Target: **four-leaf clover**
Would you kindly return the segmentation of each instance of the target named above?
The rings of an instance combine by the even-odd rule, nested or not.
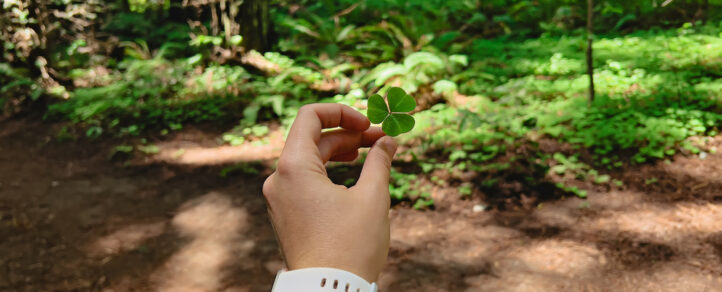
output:
[[[382,129],[388,136],[395,136],[410,131],[415,126],[415,121],[413,117],[407,113],[413,110],[416,106],[415,100],[402,89],[398,87],[391,87],[387,93],[387,103],[381,95],[375,94],[370,97],[368,101],[368,106],[367,115],[370,121],[375,124],[382,123]]]

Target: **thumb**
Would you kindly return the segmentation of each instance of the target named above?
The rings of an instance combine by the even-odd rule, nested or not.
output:
[[[385,195],[388,190],[391,163],[398,146],[396,142],[391,137],[385,136],[376,141],[369,152],[366,159],[358,182],[356,185],[366,189],[375,190],[382,189],[386,191],[381,193]]]

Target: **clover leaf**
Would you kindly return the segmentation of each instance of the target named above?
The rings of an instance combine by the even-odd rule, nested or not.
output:
[[[382,129],[388,136],[395,136],[410,131],[415,126],[415,121],[413,117],[407,113],[413,110],[416,106],[415,100],[402,89],[398,87],[391,87],[387,93],[387,102],[380,94],[375,94],[369,97],[367,115],[370,121],[375,124],[382,123]]]

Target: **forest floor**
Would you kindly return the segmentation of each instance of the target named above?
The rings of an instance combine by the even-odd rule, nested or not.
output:
[[[159,153],[126,161],[109,159],[109,153],[120,142],[111,140],[58,142],[54,137],[55,127],[27,118],[0,123],[0,291],[269,291],[275,274],[282,265],[260,190],[272,162],[279,151],[278,142],[259,147],[217,146],[216,134],[201,128],[189,128],[160,140],[148,139],[160,147]],[[568,198],[546,201],[534,208],[490,208],[480,211],[480,197],[463,198],[446,189],[434,189],[435,209],[421,211],[398,205],[391,210],[392,234],[389,263],[379,280],[381,291],[722,291],[722,153],[704,157],[678,155],[669,163],[661,162],[625,169],[614,175],[626,184],[621,190],[589,192],[589,199]],[[227,171],[229,162],[261,160],[239,171]]]

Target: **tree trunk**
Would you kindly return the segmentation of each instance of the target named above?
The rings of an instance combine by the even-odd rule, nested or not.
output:
[[[251,49],[263,52],[270,49],[270,28],[269,1],[265,0],[244,0],[240,7],[240,11],[238,15],[238,22],[240,25],[240,33],[243,38],[242,46],[247,50],[251,50]]]
[[[592,46],[593,44],[593,0],[587,0],[588,4],[587,14],[587,48],[586,52],[587,66],[587,73],[589,76],[589,98],[590,102],[593,102],[595,98],[594,74],[593,57],[593,50]]]

